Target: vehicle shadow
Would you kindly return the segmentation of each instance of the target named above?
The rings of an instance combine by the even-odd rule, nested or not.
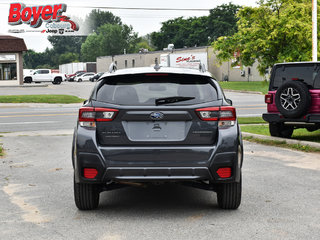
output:
[[[205,210],[205,212],[210,211],[215,211],[219,210],[216,199],[216,194],[211,191],[207,191],[183,186],[176,184],[165,184],[157,186],[152,185],[145,188],[139,187],[130,187],[108,192],[104,192],[100,194],[100,203],[97,211],[107,212],[109,216],[115,214],[124,214],[129,215],[126,217],[139,215],[143,212],[144,215],[153,215],[158,213],[170,215],[189,214]]]

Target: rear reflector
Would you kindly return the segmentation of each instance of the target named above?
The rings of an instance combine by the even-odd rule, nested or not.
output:
[[[265,103],[270,104],[274,103],[273,102],[273,95],[271,94],[266,94],[265,97]]]
[[[84,172],[83,173],[85,178],[90,179],[92,179],[96,177],[98,173],[98,171],[96,169],[92,168],[84,168]]]
[[[227,168],[220,168],[217,170],[217,174],[218,174],[220,178],[230,178],[231,176],[231,168],[229,167],[225,167]]]

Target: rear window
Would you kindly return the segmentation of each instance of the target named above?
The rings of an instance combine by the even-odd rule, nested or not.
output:
[[[202,103],[217,100],[217,91],[214,86],[210,84],[210,78],[201,76],[170,74],[142,74],[140,75],[129,75],[110,77],[106,79],[104,84],[97,90],[97,101],[105,102],[114,104],[125,105],[137,105],[154,106],[156,99],[161,98],[174,97],[178,96],[187,97],[194,97],[194,99],[169,104],[172,105],[188,105]]]
[[[301,80],[306,83],[309,87],[319,89],[320,87],[320,65],[314,64],[304,64],[302,65],[283,65],[277,66],[274,70],[274,78],[272,84],[271,86],[270,84],[270,90],[275,90],[281,86],[281,85],[287,81],[297,80]]]

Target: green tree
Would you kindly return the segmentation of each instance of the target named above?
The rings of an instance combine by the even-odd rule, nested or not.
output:
[[[231,35],[235,32],[237,19],[236,14],[240,6],[229,3],[217,7],[217,8],[210,10],[210,16],[194,17],[186,19],[181,17],[163,22],[159,32],[153,32],[151,35],[151,40],[156,49],[160,50],[168,46],[168,44],[173,43],[177,49],[186,46],[190,47],[197,46],[207,46],[214,40],[221,36],[226,36]]]
[[[60,55],[59,58],[59,64],[63,64],[72,62],[79,61],[79,54],[70,52],[66,52],[66,53]]]
[[[261,0],[258,7],[244,7],[238,13],[239,20],[237,24],[238,30],[234,35],[227,37],[221,37],[213,43],[213,47],[217,52],[217,56],[220,61],[226,61],[232,59],[235,52],[238,52],[237,63],[247,66],[252,66],[255,61],[259,62],[258,69],[263,76],[265,69],[272,66],[278,62],[307,61],[311,61],[312,37],[312,29],[311,18],[312,12],[311,1],[307,0]]]
[[[89,30],[89,33],[92,33],[97,31],[99,27],[105,24],[113,24],[122,25],[122,23],[121,18],[112,14],[112,13],[108,11],[104,11],[93,9],[90,13],[86,18],[86,22]]]
[[[81,47],[82,43],[86,40],[86,36],[48,36],[48,40],[51,44],[53,47],[55,53],[59,54],[63,54],[69,52],[80,54],[81,52]]]
[[[81,50],[81,59],[84,61],[94,62],[96,61],[96,57],[99,56],[100,46],[100,44],[98,36],[96,33],[93,33],[88,36],[86,40],[82,45]]]
[[[209,36],[211,40],[216,40],[218,37],[223,36],[229,36],[234,34],[237,30],[237,23],[238,19],[236,15],[240,8],[240,7],[241,6],[230,3],[228,4],[223,4],[215,8],[210,10],[210,13],[208,17],[208,36]]]
[[[85,61],[95,61],[98,56],[114,55],[123,53],[125,48],[127,53],[131,53],[134,52],[136,45],[139,40],[137,33],[133,32],[132,26],[122,25],[105,24],[97,29],[97,33],[94,33],[88,36],[87,40],[83,43],[81,48],[82,58]]]

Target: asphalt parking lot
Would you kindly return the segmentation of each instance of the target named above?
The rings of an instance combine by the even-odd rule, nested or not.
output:
[[[0,140],[7,154],[0,159],[0,202],[0,239],[155,239],[318,239],[320,230],[320,207],[319,202],[320,190],[318,186],[320,179],[320,169],[319,154],[311,154],[245,142],[245,155],[243,173],[243,193],[242,204],[237,211],[225,211],[218,208],[215,193],[172,184],[140,188],[131,187],[102,193],[99,209],[92,211],[80,211],[75,207],[73,199],[73,172],[71,162],[71,150],[72,132],[77,115],[77,108],[82,105],[0,104]],[[59,86],[28,88],[3,88],[8,95],[19,94],[70,94],[85,98],[89,93],[94,83],[64,83]],[[240,116],[264,111],[263,95],[255,95],[226,92],[227,96],[233,100]]]
[[[320,209],[319,201],[320,191],[317,186],[320,180],[320,164],[318,154],[310,154],[249,143],[245,142],[245,156],[243,172],[243,193],[242,204],[238,210],[232,211],[220,210],[217,206],[215,194],[211,192],[174,185],[164,185],[145,188],[137,188],[131,187],[102,193],[99,210],[91,211],[78,211],[73,201],[72,169],[70,155],[72,135],[65,133],[55,134],[39,134],[39,136],[5,136],[0,139],[7,151],[7,156],[1,159],[0,175],[1,179],[0,204],[0,239],[213,239],[318,239],[320,230]]]

